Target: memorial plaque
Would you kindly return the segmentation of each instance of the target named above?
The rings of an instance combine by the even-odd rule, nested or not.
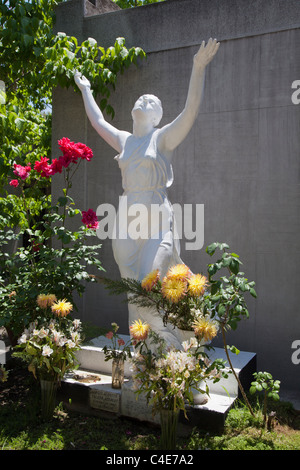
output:
[[[91,408],[99,409],[115,413],[119,413],[120,409],[120,397],[121,397],[120,393],[110,390],[91,388],[89,396],[90,404]]]

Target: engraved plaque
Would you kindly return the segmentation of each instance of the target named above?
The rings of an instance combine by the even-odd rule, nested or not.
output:
[[[121,397],[120,393],[109,390],[92,388],[91,387],[89,395],[90,405],[92,408],[99,409],[115,413],[119,413],[120,409],[120,397]]]

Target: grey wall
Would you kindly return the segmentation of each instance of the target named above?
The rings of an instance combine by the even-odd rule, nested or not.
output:
[[[237,331],[230,334],[229,341],[240,349],[257,352],[258,370],[267,370],[283,382],[282,387],[300,390],[300,366],[292,363],[292,342],[300,338],[299,291],[299,190],[300,106],[292,104],[292,82],[300,78],[300,2],[295,0],[200,0],[169,0],[163,3],[83,18],[84,0],[73,0],[58,6],[56,30],[77,36],[80,41],[90,36],[108,48],[119,35],[125,37],[127,47],[140,46],[147,52],[147,59],[120,76],[116,92],[112,97],[112,104],[116,112],[114,126],[131,131],[131,106],[141,93],[153,93],[161,98],[164,109],[163,125],[177,116],[184,106],[193,56],[202,40],[215,36],[222,42],[218,54],[207,70],[204,96],[199,116],[188,138],[175,152],[173,163],[175,181],[169,192],[172,203],[205,204],[205,247],[213,241],[225,241],[242,259],[247,277],[256,282],[258,299],[249,298],[250,319],[241,323]],[[53,118],[53,156],[59,156],[56,141],[63,136],[86,143],[94,150],[95,158],[85,166],[74,185],[74,196],[81,209],[95,208],[102,203],[111,203],[116,207],[122,190],[120,171],[114,158],[115,152],[102,141],[87,121],[80,94],[58,89],[54,91]],[[80,305],[80,318],[108,327],[112,321],[118,321],[123,333],[128,331],[126,305],[121,303],[121,299],[109,296],[100,285],[89,285]],[[204,251],[186,251],[182,242],[182,257],[195,273],[204,270],[210,259]],[[108,276],[115,278],[120,276],[111,252],[111,240],[105,240],[99,254]],[[53,195],[58,194],[60,182],[56,177],[53,181]]]

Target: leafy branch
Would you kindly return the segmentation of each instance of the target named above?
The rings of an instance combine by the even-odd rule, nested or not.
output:
[[[239,321],[244,317],[248,318],[249,314],[244,295],[248,291],[255,299],[257,295],[254,287],[256,282],[250,281],[244,276],[244,273],[239,271],[241,262],[237,253],[228,253],[229,246],[225,243],[221,243],[215,242],[207,247],[206,251],[210,256],[214,255],[217,249],[221,251],[222,255],[215,263],[208,265],[208,270],[210,286],[210,294],[205,297],[205,310],[211,311],[216,317],[220,326],[226,355],[230,367],[238,383],[239,388],[246,403],[253,417],[254,413],[238,376],[235,371],[230,358],[229,351],[237,353],[240,352],[234,347],[227,346],[226,331],[230,329],[235,330]],[[223,269],[229,272],[229,276],[220,276],[217,280],[213,277]]]

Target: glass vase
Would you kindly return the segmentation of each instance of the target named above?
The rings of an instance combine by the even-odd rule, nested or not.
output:
[[[41,409],[42,418],[45,422],[49,420],[53,417],[53,413],[56,405],[57,390],[58,386],[58,381],[54,379],[55,380],[48,380],[40,379],[41,391]]]
[[[161,435],[160,440],[160,450],[175,450],[176,448],[177,433],[178,423],[179,410],[173,411],[175,410],[161,409],[160,412]]]
[[[117,359],[113,359],[112,366],[112,388],[116,389],[120,389],[121,388],[123,383],[124,383],[124,359],[122,358],[115,358]]]

